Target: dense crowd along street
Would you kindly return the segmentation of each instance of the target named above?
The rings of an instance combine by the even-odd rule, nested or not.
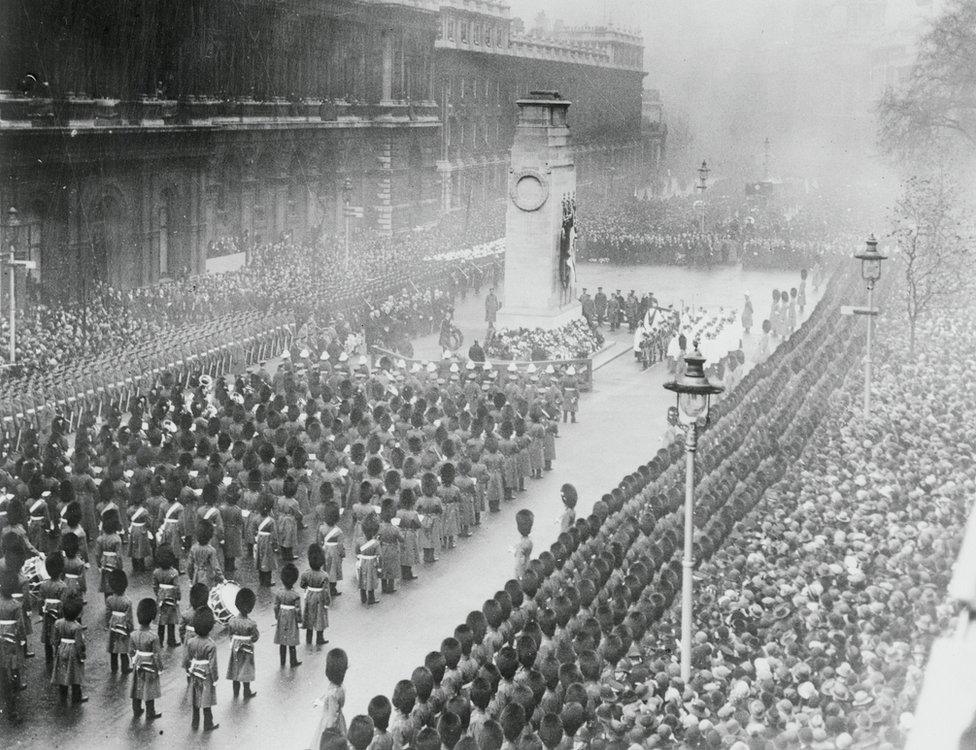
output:
[[[46,300],[18,318],[17,372],[27,373],[77,363],[80,367],[102,352],[180,332],[184,326],[221,316],[239,315],[258,310],[267,315],[283,313],[305,322],[343,320],[353,332],[369,322],[378,336],[381,329],[372,313],[382,313],[404,329],[384,331],[395,343],[438,324],[446,306],[445,296],[491,284],[500,270],[497,252],[475,253],[460,262],[456,256],[435,257],[445,249],[476,247],[493,239],[498,229],[498,216],[489,211],[476,217],[481,231],[446,222],[393,241],[364,234],[352,244],[356,263],[344,265],[342,239],[330,236],[310,243],[286,236],[273,243],[250,247],[251,255],[248,265],[237,271],[175,279],[170,282],[132,290],[117,289],[104,284],[92,285],[83,301]],[[9,322],[4,318],[1,331],[9,335]],[[342,267],[341,275],[330,270]]]
[[[673,659],[677,625],[671,605],[679,588],[680,516],[680,442],[673,443],[624,479],[532,562],[517,586],[510,582],[451,632],[417,669],[389,693],[395,713],[389,731],[409,741],[435,727],[441,743],[472,736],[478,747],[535,738],[548,748],[576,740],[588,744],[699,747],[899,747],[905,743],[921,682],[921,666],[932,639],[955,626],[945,593],[952,551],[958,547],[973,481],[970,444],[935,436],[943,426],[962,425],[969,402],[969,386],[944,404],[934,405],[925,396],[955,378],[957,369],[937,373],[922,363],[939,357],[947,343],[943,337],[922,335],[933,345],[914,361],[892,327],[884,331],[882,368],[877,381],[878,414],[864,423],[858,408],[859,377],[853,363],[860,337],[836,311],[855,286],[843,276],[836,278],[811,318],[722,401],[700,448],[704,461],[695,545],[702,605],[695,627],[692,683],[682,682]],[[940,315],[925,332],[947,325],[961,334],[972,309],[958,321]]]
[[[558,467],[553,437],[572,435],[581,385],[568,366],[496,365],[455,354],[425,363],[389,355],[371,358],[341,344],[350,329],[322,337],[309,330],[271,363],[236,378],[191,374],[185,385],[169,377],[148,393],[68,434],[59,420],[37,435],[28,433],[23,454],[8,457],[4,518],[8,571],[28,556],[32,578],[15,589],[44,625],[44,593],[61,575],[56,560],[89,559],[89,591],[104,594],[110,650],[115,604],[131,610],[122,627],[130,643],[155,642],[122,655],[119,670],[146,668],[138,653],[167,653],[180,638],[190,652],[207,651],[205,625],[194,639],[194,609],[220,614],[213,634],[243,632],[217,649],[218,658],[233,665],[248,631],[247,608],[272,606],[275,635],[244,650],[255,653],[279,645],[283,669],[302,665],[295,649],[303,640],[325,653],[337,595],[359,595],[368,610],[419,575],[421,586],[430,566],[473,532],[539,476]],[[601,597],[586,604],[594,615],[623,596],[621,571],[604,581],[597,563],[592,576],[559,576],[566,559],[576,571],[599,548],[603,522],[611,523],[637,495],[633,477],[594,505],[588,517],[573,521],[573,487],[566,485],[558,545],[547,551],[525,550],[524,574],[510,579],[487,623],[504,636],[481,641],[466,678],[443,677],[431,663],[433,703],[424,715],[417,703],[402,731],[420,734],[425,724],[439,728],[449,702],[483,700],[493,722],[518,712],[496,696],[499,670],[490,668],[502,643],[520,644],[519,612],[556,611],[584,578]],[[644,364],[680,372],[683,352],[694,344],[710,352],[711,376],[727,384],[734,404],[740,389],[764,383],[772,365],[761,365],[739,385],[742,339],[749,339],[759,363],[789,337],[805,314],[776,301],[764,322],[750,310],[706,309],[622,292],[619,305],[593,305],[592,336],[621,336],[627,351],[633,339],[657,336],[655,353]],[[554,649],[522,665],[530,677],[572,654],[598,654],[610,669],[602,639],[588,642],[560,616],[546,622],[539,642],[567,643],[561,658]],[[622,722],[634,733],[638,723],[598,711],[599,700],[582,703],[581,736],[592,742]],[[644,606],[647,631],[658,617],[666,628],[666,554],[658,573],[644,572],[644,587],[656,580],[656,611]],[[92,675],[60,667],[67,655],[52,650],[51,675],[81,687]],[[663,505],[654,511],[665,549],[675,550],[664,494],[653,493]],[[143,591],[150,583],[154,605],[125,595],[125,590]],[[643,720],[646,737],[666,737],[667,729]],[[571,703],[564,695],[545,704],[558,716]],[[628,549],[640,538],[616,530],[613,538]],[[172,604],[160,581],[174,580],[178,597]],[[72,612],[77,600],[67,593],[60,607]],[[103,606],[88,593],[84,612]],[[25,672],[35,665],[18,657],[12,662]],[[423,697],[426,678],[415,673],[417,691]],[[573,735],[573,719],[568,716],[560,731]],[[149,717],[164,704],[135,709]],[[138,694],[167,700],[153,687]],[[663,652],[647,650],[648,668]],[[569,618],[581,626],[588,618],[575,611]],[[831,309],[840,293],[828,286]],[[34,637],[52,632],[49,621]]]
[[[73,302],[33,306],[29,317],[19,316],[17,367],[7,369],[0,385],[0,405],[6,416],[40,410],[53,401],[83,395],[95,388],[109,386],[147,370],[150,363],[157,368],[212,350],[216,343],[240,342],[268,332],[272,318],[279,325],[289,325],[302,340],[329,351],[334,363],[341,352],[363,354],[370,345],[410,355],[412,338],[429,333],[443,324],[457,298],[499,286],[503,273],[504,241],[485,242],[499,218],[487,209],[482,227],[460,243],[457,226],[446,224],[412,234],[410,242],[397,241],[396,246],[379,238],[364,239],[356,245],[357,262],[347,267],[341,259],[341,242],[335,237],[304,244],[288,239],[254,249],[250,264],[237,271],[187,278],[152,287],[128,291],[94,287],[84,306]],[[491,356],[503,359],[568,359],[591,356],[602,344],[582,328],[572,332],[497,331],[498,336],[486,345]],[[633,333],[644,319],[651,300],[645,295],[635,304],[621,294],[619,314]],[[821,256],[833,257],[843,245],[843,234],[820,244]],[[782,228],[774,215],[766,218],[771,234]],[[809,270],[814,277],[822,273],[819,259]],[[816,234],[804,234],[804,242],[817,245]],[[329,272],[336,266],[345,269],[341,275]]]
[[[665,200],[595,201],[584,206],[579,232],[582,257],[590,261],[619,263],[682,264],[705,266],[738,263],[747,268],[814,268],[859,240],[851,227],[839,230],[824,200],[804,200],[800,211],[788,213],[771,211],[765,201],[744,201],[721,195],[709,205],[710,215],[705,232],[701,231],[701,216],[694,202],[685,197],[676,196]]]
[[[392,750],[976,750],[976,383],[976,151],[976,0],[745,0],[557,2],[553,0],[237,0],[233,3],[106,2],[0,4],[0,532],[0,748]]]
[[[342,261],[342,239],[328,236],[311,243],[288,238],[253,248],[249,264],[238,271],[188,278],[134,290],[122,290],[103,285],[93,285],[83,303],[64,301],[35,305],[18,320],[17,365],[5,378],[44,373],[49,383],[52,371],[62,376],[64,391],[90,376],[101,352],[165,340],[189,339],[188,327],[211,318],[242,316],[255,311],[282,317],[344,346],[349,334],[362,334],[367,343],[394,349],[408,346],[409,339],[437,328],[457,296],[497,285],[501,277],[503,244],[488,242],[499,229],[498,213],[487,210],[476,218],[480,231],[462,230],[450,222],[410,234],[408,243],[399,238],[395,245],[381,238],[361,238],[353,249],[358,262],[347,266]],[[843,232],[824,240],[823,227],[814,219],[817,203],[812,201],[811,218],[795,217],[788,223],[749,207],[759,218],[755,236],[734,233],[722,240],[737,250],[723,262],[739,261],[745,267],[778,267],[820,269],[824,257],[832,257],[849,245],[850,236]],[[640,216],[645,228],[666,234],[639,234],[641,243],[671,242],[663,237],[678,238],[683,222],[680,211],[693,211],[687,198],[658,201],[662,224],[652,219],[656,210],[644,200],[622,205],[620,222],[614,219],[615,211],[600,214],[607,227],[588,227],[583,219],[581,257],[602,257],[593,247],[631,247],[636,231],[624,217]],[[611,254],[615,262],[700,263],[673,252],[632,250]],[[495,356],[512,359],[513,342],[506,337],[495,345]],[[530,341],[515,345],[524,358],[535,347]],[[0,321],[0,334],[9,334],[8,320]],[[344,268],[342,275],[329,272],[336,267]],[[558,358],[551,350],[544,359]],[[643,317],[643,309],[629,315]]]
[[[99,674],[85,668],[88,651],[107,648],[110,672],[129,676],[136,719],[168,721],[159,669],[181,651],[195,706],[194,726],[221,731],[218,681],[226,672],[235,700],[257,700],[255,670],[275,669],[263,650],[279,650],[282,670],[325,659],[326,692],[317,710],[326,740],[338,729],[355,746],[385,735],[401,746],[518,743],[714,747],[764,743],[845,747],[879,737],[879,747],[903,745],[921,680],[920,663],[930,639],[949,628],[952,609],[945,605],[946,563],[968,509],[965,490],[973,481],[948,447],[924,432],[931,408],[911,399],[918,380],[904,376],[905,343],[882,327],[883,358],[876,382],[880,415],[866,425],[854,418],[860,333],[837,309],[856,294],[855,281],[831,251],[816,267],[796,269],[790,290],[744,296],[740,307],[710,308],[650,291],[585,289],[580,299],[581,320],[566,332],[498,331],[479,357],[449,353],[429,361],[365,352],[388,339],[335,317],[321,329],[307,323],[280,353],[240,374],[165,376],[147,392],[84,418],[72,433],[62,417],[22,436],[19,452],[8,444],[2,498],[4,653],[11,678],[4,685],[7,716],[20,722],[20,682],[44,666],[67,704],[87,702]],[[556,439],[572,435],[583,384],[567,363],[527,365],[529,360],[585,358],[616,336],[641,364],[680,374],[692,348],[707,354],[710,378],[728,388],[702,438],[695,552],[700,580],[691,683],[681,681],[674,658],[677,621],[672,607],[680,579],[681,430],[667,429],[662,449],[576,517],[576,487],[563,483],[558,538],[546,549],[533,545],[532,502],[515,513],[520,535],[507,583],[432,647],[423,664],[366,707],[342,706],[344,650],[329,638],[343,594],[383,618],[382,603],[439,565],[464,564],[449,554],[509,503],[550,470],[560,474]],[[426,298],[448,309],[468,303],[490,313],[494,291],[474,282]],[[402,315],[408,339],[435,334],[434,315],[404,315],[404,298],[390,297],[375,326]],[[249,613],[270,608],[274,633],[260,633]],[[594,340],[593,349],[575,350],[552,336]],[[738,372],[747,339],[756,359],[746,374]],[[964,421],[965,394],[942,412]],[[895,441],[918,460],[892,463]],[[962,317],[952,322],[956,342],[968,330]],[[217,278],[241,290],[242,277]],[[468,254],[495,259],[494,248]]]
[[[930,639],[950,626],[951,609],[943,601],[946,580],[945,553],[958,544],[960,521],[968,510],[964,490],[974,477],[954,473],[951,448],[919,432],[923,425],[940,423],[941,419],[929,420],[931,405],[911,398],[927,390],[906,377],[903,367],[894,363],[905,360],[904,343],[883,329],[883,347],[902,354],[878,372],[877,395],[891,412],[864,425],[854,418],[859,382],[849,351],[855,351],[859,339],[849,320],[836,316],[837,306],[851,296],[854,285],[839,274],[827,287],[827,294],[807,322],[746,376],[716,408],[700,449],[705,462],[701,505],[695,516],[702,522],[696,538],[703,602],[693,658],[698,671],[692,684],[681,683],[672,660],[675,622],[670,606],[678,581],[674,560],[680,549],[676,514],[681,495],[674,482],[680,441],[668,445],[594,505],[591,513],[572,522],[567,509],[559,538],[549,549],[535,550],[520,580],[515,578],[445,638],[421,666],[391,693],[390,731],[395,739],[420,743],[427,734],[449,744],[456,731],[487,747],[498,737],[514,740],[527,732],[537,732],[540,740],[555,747],[569,736],[588,742],[638,741],[652,747],[683,742],[689,746],[742,742],[748,746],[759,738],[788,743],[832,742],[838,747],[879,735],[894,748],[903,743],[920,680],[919,664]],[[116,505],[138,524],[141,513],[147,517],[146,538],[154,540],[169,507],[182,506],[174,550],[183,558],[184,536],[197,540],[178,565],[193,577],[186,582],[212,582],[211,576],[229,575],[227,534],[240,536],[242,558],[248,534],[233,528],[239,494],[260,499],[262,491],[237,490],[250,476],[226,481],[217,475],[228,467],[200,448],[193,426],[205,433],[221,422],[220,410],[209,419],[204,416],[209,388],[214,388],[213,404],[235,411],[238,392],[247,403],[265,404],[266,423],[254,435],[275,435],[269,442],[260,441],[252,454],[230,444],[226,459],[242,463],[238,475],[256,473],[255,480],[273,493],[275,509],[268,508],[279,547],[266,561],[287,580],[285,556],[299,551],[287,547],[293,517],[287,507],[296,497],[301,523],[313,525],[319,517],[347,516],[336,525],[350,555],[371,539],[396,538],[397,559],[378,568],[393,575],[367,583],[364,606],[374,599],[382,601],[393,589],[402,585],[404,524],[394,525],[384,502],[349,497],[355,482],[346,478],[358,472],[377,481],[360,485],[358,493],[382,487],[375,497],[386,496],[388,477],[370,467],[366,452],[343,452],[347,427],[335,433],[335,419],[322,441],[338,452],[312,451],[305,463],[314,468],[309,477],[301,477],[302,455],[317,424],[306,409],[304,427],[291,433],[287,419],[273,430],[274,400],[283,395],[284,406],[298,381],[317,370],[331,370],[328,360],[313,359],[312,352],[288,352],[283,367],[273,374],[253,374],[250,384],[238,383],[218,397],[220,383],[197,382],[187,415],[200,411],[193,420],[169,419],[143,433],[141,421],[160,411],[160,402],[146,402],[144,412],[117,416],[117,431],[102,429],[99,441],[83,431],[75,435],[68,481],[57,482],[58,471],[48,474],[65,439],[58,434],[37,459],[20,460],[19,471],[12,471],[6,510],[6,565],[16,565],[20,535],[10,533],[24,508],[20,495],[33,505],[22,528],[26,544],[58,544],[41,533],[43,513],[59,519],[62,495],[74,496],[73,510],[64,513],[64,529],[75,528],[95,543],[78,552],[89,555],[93,569],[99,568],[118,526]],[[391,388],[429,392],[433,388],[464,388],[469,365],[446,360],[427,368],[400,367],[389,361],[368,380],[365,371],[357,390],[386,377]],[[410,518],[411,508],[403,508],[403,480],[411,478],[410,462],[436,469],[446,464],[433,451],[449,457],[452,447],[436,440],[439,427],[431,432],[435,442],[413,440],[420,452],[400,458],[397,447],[380,443],[375,454],[394,468],[401,486],[395,515]],[[120,550],[121,569],[131,568],[132,584],[143,588],[148,576],[160,578],[158,544],[157,555],[138,558],[142,535],[129,521],[127,542]],[[208,534],[206,517],[210,507],[217,507],[218,546],[224,555],[209,556],[211,569],[190,568]],[[482,513],[477,489],[471,502],[462,503],[456,520],[448,520],[443,528],[461,536],[470,512]],[[455,478],[442,470],[431,474],[437,493],[429,496],[441,506]],[[435,557],[452,542],[439,531],[426,536],[430,541],[413,548],[421,558],[426,548]],[[320,479],[318,494],[339,498],[334,510],[309,508],[312,488]],[[88,573],[87,613],[102,606],[93,590],[112,587]],[[270,454],[262,459],[262,444],[286,450],[291,437],[293,451],[280,468]],[[358,709],[379,727],[383,722],[382,700],[375,700],[370,709],[346,707],[347,714]],[[917,463],[891,462],[894,438],[904,451],[920,451]],[[504,504],[506,475],[517,492],[519,477],[516,460],[515,474],[507,475],[504,464],[500,467],[501,493],[493,499]],[[263,567],[260,552],[256,562],[240,559],[237,574],[257,575]],[[38,665],[43,651],[43,617],[30,641]],[[503,385],[513,390],[547,380],[545,371],[522,382],[522,375]],[[960,393],[957,407],[946,403],[942,412],[964,420],[965,393]],[[175,469],[159,473],[171,455],[188,448],[184,461],[176,454]],[[364,717],[353,725],[351,714],[346,724],[350,735],[365,731]],[[509,378],[503,367],[497,375],[489,375],[488,392],[499,392],[493,380]],[[898,437],[881,438],[888,419],[896,423]],[[381,429],[394,410],[376,415],[375,404],[368,404]],[[146,631],[135,626],[136,601],[128,601],[134,612],[129,639]],[[756,411],[773,392],[780,407]],[[198,595],[184,584],[179,609],[187,609],[186,597]],[[356,507],[369,504],[369,511],[356,528]],[[854,445],[871,448],[863,459],[851,457]],[[328,565],[321,566],[325,592],[331,589]],[[902,544],[908,527],[919,542],[907,547]],[[953,322],[956,337],[965,335],[965,319]],[[337,583],[350,595],[349,575],[339,576]],[[923,356],[914,370],[933,375]],[[78,474],[77,466],[82,462],[101,470]],[[350,471],[343,477],[341,470],[326,480],[329,465]],[[357,362],[353,359],[347,385],[355,381]],[[52,674],[58,674],[61,655],[54,653]],[[180,403],[178,386],[166,397],[176,403]],[[247,455],[254,455],[255,468],[246,472]],[[280,580],[273,580],[273,592],[286,590]],[[381,521],[378,528],[362,522],[366,517]],[[157,460],[146,460],[158,440]],[[104,591],[106,610],[110,611],[114,600]],[[231,415],[228,431],[242,429]],[[486,495],[484,513],[488,516],[493,500]],[[221,672],[228,648],[220,646]],[[932,503],[932,513],[918,507],[923,501]],[[214,448],[220,453],[221,433],[218,429]],[[273,669],[269,659],[261,659],[261,668]],[[148,477],[149,488],[139,484],[139,476]],[[196,533],[184,534],[191,519]],[[329,525],[315,535],[326,539]],[[687,332],[694,332],[695,322],[689,318]],[[274,648],[259,641],[253,649]],[[315,409],[326,407],[319,394]],[[305,622],[308,602],[304,603],[301,622]],[[314,638],[314,621],[305,633]],[[947,322],[933,321],[931,331]],[[337,391],[342,394],[343,382],[336,382]],[[77,548],[77,542],[68,541],[68,549]],[[724,466],[738,467],[727,475]],[[24,669],[38,668],[27,660]],[[103,472],[107,481],[94,482]],[[313,537],[308,531],[302,537],[310,542]],[[434,424],[421,419],[418,427]],[[192,640],[192,629],[182,637]],[[939,337],[924,336],[935,344]],[[423,524],[416,529],[419,542]],[[425,411],[424,418],[439,415]],[[308,572],[305,559],[299,567]],[[89,649],[102,647],[91,641]],[[962,443],[953,450],[967,450]]]

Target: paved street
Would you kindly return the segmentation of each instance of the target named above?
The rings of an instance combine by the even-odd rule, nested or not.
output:
[[[166,650],[162,700],[156,706],[164,715],[153,725],[132,721],[127,679],[109,676],[101,596],[89,590],[85,619],[89,642],[86,689],[91,701],[82,708],[59,706],[56,690],[45,682],[43,656],[28,663],[27,720],[19,729],[1,728],[2,747],[154,747],[301,748],[309,746],[318,716],[311,703],[324,687],[324,650],[337,644],[349,652],[346,718],[364,711],[368,700],[378,692],[390,693],[396,681],[406,676],[473,609],[511,577],[513,562],[509,548],[516,540],[514,517],[516,509],[529,506],[536,514],[536,553],[550,544],[558,534],[559,484],[569,481],[579,489],[578,515],[587,516],[594,502],[625,474],[650,458],[659,447],[671,396],[662,389],[667,369],[660,364],[643,373],[627,353],[609,362],[596,373],[594,390],[582,399],[579,423],[562,429],[554,469],[477,529],[474,537],[419,571],[420,578],[371,608],[362,607],[351,579],[353,565],[347,561],[345,591],[330,611],[329,647],[298,647],[303,666],[279,670],[268,590],[259,590],[256,616],[262,635],[257,647],[257,697],[246,703],[232,700],[229,681],[220,681],[215,715],[221,726],[212,736],[189,731],[189,703],[179,649]],[[652,289],[664,303],[683,299],[710,306],[738,306],[743,281],[752,292],[760,323],[774,286],[797,282],[797,274],[742,274],[737,268],[698,273],[674,268],[629,268],[583,265],[579,274],[588,287]],[[473,328],[481,323],[482,298],[470,298],[458,308],[458,320],[470,343]],[[128,595],[135,601],[149,593],[148,574],[135,576]],[[228,657],[227,638],[217,639],[222,672]],[[237,578],[253,586],[256,577],[247,565]],[[430,342],[421,341],[417,349],[425,354]],[[625,333],[619,351],[630,341]]]
[[[750,292],[756,321],[754,332],[761,330],[762,319],[769,312],[772,289],[788,289],[799,284],[799,272],[745,271],[738,267],[717,267],[711,271],[672,266],[624,266],[581,262],[577,268],[579,289],[587,288],[592,296],[600,285],[608,295],[619,288],[625,296],[633,288],[639,295],[645,291],[652,291],[662,305],[698,305],[710,309],[731,308],[741,312],[744,290]],[[487,286],[477,298],[470,296],[455,308],[455,322],[464,334],[463,354],[475,339],[483,342],[486,330],[483,301]],[[437,331],[415,342],[415,355],[421,358],[440,357]],[[617,352],[631,343],[630,337],[620,336]],[[817,298],[807,285],[808,311]],[[504,282],[500,281],[496,293],[504,304]]]
[[[493,679],[486,712],[513,736],[521,700],[527,730],[598,750],[799,745],[824,749],[936,746],[950,728],[976,750],[976,672],[951,680],[976,653],[976,603],[944,578],[969,568],[953,557],[974,497],[976,389],[965,376],[976,350],[976,308],[963,285],[976,275],[968,229],[976,209],[975,164],[964,156],[976,133],[976,0],[768,0],[680,2],[525,0],[243,0],[187,3],[7,1],[0,16],[0,579],[0,750],[319,750],[323,713],[332,720],[341,691],[346,730],[423,665],[450,658],[457,627],[493,608],[527,565],[550,559],[567,513],[582,523],[661,453],[672,463],[656,492],[688,496],[687,537],[703,540],[697,560],[660,559],[646,534],[630,550],[647,569],[591,558],[578,567],[614,590],[613,611],[559,652],[560,694],[530,704],[508,685]],[[635,576],[675,606],[655,608],[621,672],[614,645],[626,609],[641,606]],[[192,629],[142,662],[162,619],[190,623],[213,610],[216,623],[203,641]],[[446,727],[470,709],[478,745],[479,690],[415,723]],[[146,630],[135,622],[162,576],[180,593]],[[672,633],[684,604],[707,630],[708,650]],[[470,529],[469,473],[486,481],[491,509]],[[577,730],[577,672],[604,712]],[[575,589],[544,580],[542,626]],[[610,549],[627,519],[616,516],[583,549]],[[343,687],[326,680],[328,651],[349,655]],[[972,651],[929,649],[950,629],[974,642]],[[247,648],[248,697],[232,697],[244,638]],[[443,439],[474,430],[483,461],[467,472],[474,448]],[[118,674],[120,653],[136,643],[140,671]],[[686,414],[712,399],[705,439]],[[414,490],[412,511],[385,490],[397,482]],[[743,539],[731,532],[755,521],[757,495],[765,526]],[[544,643],[533,665],[522,647],[520,670],[547,670]],[[800,569],[824,585],[788,592]],[[150,723],[130,695],[156,695]],[[411,579],[395,582],[399,536]],[[972,631],[948,622],[970,604]],[[533,514],[532,535],[520,535],[515,517]],[[218,664],[216,676],[201,669],[202,648]],[[486,667],[506,660],[492,641]],[[729,584],[744,596],[705,596]],[[653,672],[661,704],[640,676]],[[329,556],[314,542],[329,528]],[[658,669],[660,651],[682,662]]]

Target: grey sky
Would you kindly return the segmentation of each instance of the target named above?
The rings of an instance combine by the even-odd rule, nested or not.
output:
[[[702,151],[718,162],[735,158],[757,165],[761,159],[763,137],[769,135],[781,162],[818,164],[851,159],[853,153],[869,159],[873,150],[873,104],[886,86],[910,65],[912,42],[944,0],[646,0],[510,0],[512,16],[520,16],[529,28],[540,10],[571,25],[605,23],[641,29],[645,40],[645,88],[660,88],[668,114],[687,118],[696,134]]]

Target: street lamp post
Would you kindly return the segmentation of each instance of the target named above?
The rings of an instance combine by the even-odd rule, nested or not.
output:
[[[707,163],[704,159],[702,163],[698,169],[699,181],[696,189],[701,192],[700,213],[700,232],[703,236],[705,232],[705,192],[707,188],[707,177],[711,170],[707,167]]]
[[[674,380],[665,384],[664,388],[676,394],[679,419],[685,428],[686,474],[684,517],[684,539],[682,589],[681,663],[681,677],[686,683],[690,680],[693,606],[693,592],[694,472],[699,420],[707,421],[711,396],[721,393],[725,388],[710,383],[704,372],[704,358],[695,341],[691,352],[685,358],[686,371]]]
[[[348,267],[350,252],[350,204],[352,192],[352,184],[351,179],[347,177],[344,182],[343,187],[344,209],[344,265]]]
[[[888,258],[877,251],[877,240],[872,233],[866,241],[866,248],[863,252],[857,253],[853,256],[861,261],[861,272],[862,278],[866,283],[868,293],[867,316],[867,332],[864,371],[864,382],[863,409],[865,420],[870,415],[870,407],[872,372],[872,349],[874,318],[878,313],[873,304],[873,294],[875,285],[881,276],[881,263]]]
[[[15,256],[20,233],[23,226],[20,221],[17,209],[11,205],[7,212],[6,220],[3,225],[3,240],[8,250],[3,260],[3,264],[7,267],[9,284],[8,298],[9,308],[9,365],[16,365],[16,268],[21,267],[27,270],[36,269],[36,262],[29,260],[20,260]]]

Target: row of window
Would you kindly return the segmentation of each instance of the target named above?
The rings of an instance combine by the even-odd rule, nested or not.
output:
[[[499,104],[501,100],[500,82],[486,78],[482,81],[478,79],[460,77],[452,79],[450,84],[452,97],[456,99],[464,99],[468,97],[476,99],[483,96],[488,103]]]
[[[454,171],[451,176],[451,208],[468,208],[496,200],[503,196],[508,177],[508,166],[504,164],[499,164],[473,173],[468,171]]]
[[[488,104],[500,104],[503,100],[503,94],[499,80],[473,78],[451,77],[449,83],[449,95],[453,100],[469,98],[476,99],[483,97]],[[512,101],[512,97],[521,98],[527,96],[531,86],[526,81],[516,81],[514,91],[507,89],[504,93],[504,99],[506,103]]]
[[[507,36],[503,26],[499,24],[492,24],[479,21],[463,19],[456,19],[449,16],[443,19],[438,38],[486,47],[503,47],[507,45]]]
[[[501,118],[496,118],[493,122],[487,119],[482,122],[467,122],[463,120],[452,120],[450,131],[450,145],[465,149],[475,149],[496,145],[500,142],[501,132]]]

